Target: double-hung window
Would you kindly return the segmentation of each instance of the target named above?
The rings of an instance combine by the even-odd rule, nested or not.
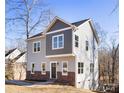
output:
[[[64,48],[64,35],[62,34],[54,36],[52,38],[52,49],[59,49]]]
[[[46,74],[46,64],[45,63],[41,63],[41,70],[42,74]]]
[[[86,41],[86,51],[88,51],[89,43],[90,42]]]
[[[38,42],[34,42],[33,45],[33,52],[39,52],[40,50],[41,44],[40,46],[40,41],[36,41]]]
[[[93,73],[94,71],[94,64],[92,63],[90,63],[90,72]]]
[[[62,75],[68,75],[68,66],[67,61],[63,61],[62,66]]]
[[[80,62],[78,62],[78,74],[83,74],[84,63]]]
[[[31,74],[35,74],[34,73],[35,64],[33,62],[31,65]]]
[[[79,45],[79,36],[75,35],[75,47],[78,47]]]

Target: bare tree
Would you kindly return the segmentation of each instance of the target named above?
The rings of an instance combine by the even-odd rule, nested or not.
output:
[[[9,58],[8,59],[7,61],[6,59],[7,63],[5,65],[5,77],[6,79],[10,79],[11,80],[12,79],[13,81],[14,77],[14,67],[15,61]]]
[[[21,29],[21,35],[24,34],[25,34],[27,39],[29,38],[30,34],[34,31],[39,30],[37,29],[41,30],[41,28],[46,27],[47,24],[49,23],[52,16],[51,14],[51,10],[46,7],[47,5],[44,4],[43,0],[6,0],[6,26],[12,26],[9,24],[13,23],[15,27],[16,26],[21,28],[18,31],[19,33]],[[16,29],[16,27],[13,28]]]
[[[118,8],[119,6],[119,0],[116,0],[116,4],[110,13],[111,16]]]
[[[95,25],[95,26],[98,32],[99,37],[100,39],[99,52],[98,57],[99,55],[98,59],[99,63],[99,79],[102,84],[109,83],[115,83],[115,80],[119,81],[117,79],[118,73],[119,75],[118,68],[119,56],[118,52],[119,54],[119,49],[118,38],[116,37],[109,38],[106,36],[109,36],[100,26],[97,22]]]
[[[112,83],[115,83],[115,72],[118,68],[118,64],[117,66],[118,63],[118,59],[117,61],[119,49],[119,44],[115,44],[115,41],[112,41],[112,47],[110,53],[112,61]],[[116,68],[115,69],[115,67],[116,67]],[[119,73],[118,72],[118,74],[119,74]]]
[[[31,35],[42,31],[42,29],[46,28],[46,27],[49,23],[53,16],[54,16],[52,12],[49,8],[48,5],[43,2],[43,0],[6,0],[6,40],[9,40],[11,47],[12,49],[12,47],[16,47],[24,51],[28,50],[25,48],[27,48],[26,44],[25,39],[28,39]],[[17,37],[13,37],[12,35],[13,34]],[[10,38],[9,35],[9,34],[11,34]]]
[[[111,43],[113,44],[109,44],[109,46],[104,49],[100,49],[99,52],[99,64],[100,68],[99,66],[100,72],[100,77],[103,77],[103,83],[115,83],[115,79],[118,83],[118,79],[117,76],[119,75],[118,68],[119,64],[118,66],[119,62],[119,57],[118,59],[119,55],[118,52],[119,54],[119,44],[118,43],[114,44],[116,43]]]
[[[24,39],[20,38],[19,38],[15,40],[15,46],[22,52],[26,51],[26,43]]]

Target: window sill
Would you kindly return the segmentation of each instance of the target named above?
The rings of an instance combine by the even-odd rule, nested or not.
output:
[[[31,72],[31,74],[36,74],[33,72]]]
[[[45,71],[43,74],[43,72],[40,74],[45,75],[46,75]]]
[[[61,48],[52,48],[52,50],[64,49],[64,47],[59,47]]]
[[[34,52],[33,50],[33,53],[40,53],[40,51]]]
[[[66,74],[62,73],[62,76],[68,76],[68,74]]]

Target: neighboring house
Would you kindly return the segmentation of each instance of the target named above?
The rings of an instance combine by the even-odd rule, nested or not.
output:
[[[29,80],[56,80],[56,82],[65,83],[70,84],[68,85],[73,85],[79,88],[84,88],[88,89],[97,88],[98,84],[98,72],[99,74],[98,67],[98,46],[99,40],[91,19],[86,19],[78,22],[72,23],[67,22],[62,19],[58,17],[55,17],[45,31],[35,35],[27,39],[28,54],[27,55],[28,59],[27,60],[27,72],[26,79]]]
[[[5,59],[9,59],[7,58],[11,59],[15,59],[14,58],[18,56],[16,55],[18,55],[22,52],[16,48],[6,51],[5,55]]]
[[[26,53],[25,52],[21,52],[19,49],[16,48],[12,49],[8,51],[6,51],[5,57],[5,61],[6,71],[9,71],[7,70],[10,64],[8,63],[13,62],[14,62],[14,75],[13,79],[16,80],[24,80],[26,77]]]

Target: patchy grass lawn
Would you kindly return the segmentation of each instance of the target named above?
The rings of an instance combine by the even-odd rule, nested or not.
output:
[[[5,85],[5,89],[6,93],[94,93],[96,92],[92,92],[88,90],[82,89],[78,89],[71,86],[56,85],[45,85],[39,86],[29,87],[14,85]]]

